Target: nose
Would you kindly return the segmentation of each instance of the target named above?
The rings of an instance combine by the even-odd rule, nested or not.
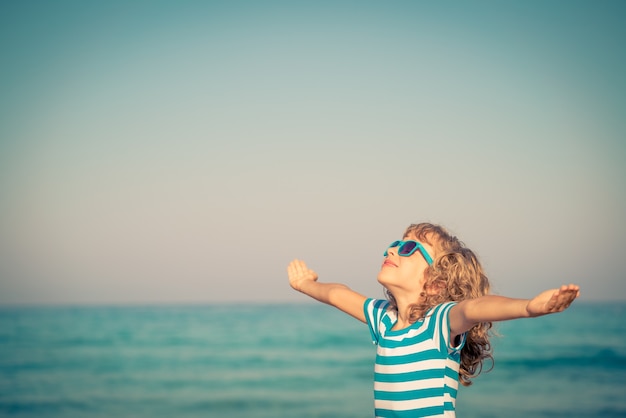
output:
[[[386,252],[388,257],[389,254],[390,255],[397,255],[398,247],[399,246],[392,246],[394,247],[389,247]]]

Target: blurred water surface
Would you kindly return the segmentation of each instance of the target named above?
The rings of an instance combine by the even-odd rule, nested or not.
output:
[[[0,308],[0,415],[20,417],[169,417],[294,418],[316,417],[349,418],[373,416],[373,366],[375,351],[366,326],[326,305],[294,305],[127,306],[117,307],[34,307]],[[529,320],[519,320],[498,324],[494,340],[496,364],[493,370],[480,376],[470,388],[461,388],[457,403],[457,417],[626,417],[626,303],[577,303],[566,313]]]

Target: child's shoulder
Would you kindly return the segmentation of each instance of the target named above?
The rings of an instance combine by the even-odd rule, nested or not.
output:
[[[389,300],[383,299],[368,298],[364,303],[367,309],[368,308],[374,310],[389,310],[391,305]]]
[[[449,311],[453,306],[457,304],[457,302],[453,301],[445,301],[433,306],[427,310],[427,316],[434,315],[436,316],[445,312],[449,312]]]
[[[375,299],[371,298],[367,299],[364,305],[364,309],[366,316],[370,316],[372,320],[379,321],[385,318],[389,318],[393,320],[397,317],[397,312],[395,307],[389,300],[381,299]]]

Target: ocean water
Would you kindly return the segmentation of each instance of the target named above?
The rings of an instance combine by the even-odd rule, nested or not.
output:
[[[0,308],[0,417],[157,417],[301,418],[312,417],[346,418],[373,417],[373,366],[375,350],[365,325],[325,305],[306,304],[300,305],[239,305],[99,307],[36,307]],[[457,417],[626,417],[626,303],[578,303],[562,314],[497,324],[500,336],[494,338],[496,368],[479,376],[471,387],[461,387],[457,402]]]

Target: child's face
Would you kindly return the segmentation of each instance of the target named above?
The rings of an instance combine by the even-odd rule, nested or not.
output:
[[[385,287],[392,292],[397,299],[397,292],[415,293],[420,294],[423,288],[425,271],[428,267],[428,263],[419,251],[416,251],[411,255],[407,257],[398,255],[398,247],[394,247],[387,250],[387,256],[384,260],[380,271],[378,275],[378,281]],[[404,237],[403,240],[415,240],[422,244],[429,254],[434,255],[434,248],[428,244],[419,240],[411,233]]]

